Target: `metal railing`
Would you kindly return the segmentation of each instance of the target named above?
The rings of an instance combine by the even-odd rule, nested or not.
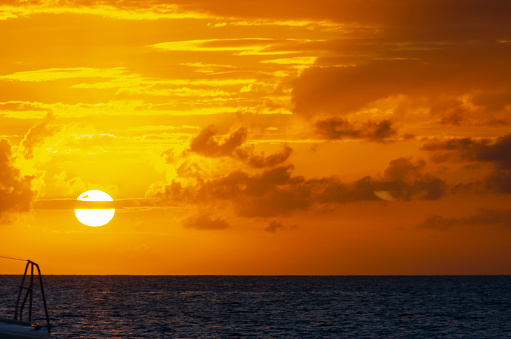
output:
[[[50,334],[51,327],[47,307],[44,291],[42,277],[39,265],[29,260],[28,260],[25,270],[21,284],[17,300],[15,309],[14,320],[23,321],[23,312],[28,299],[28,322],[32,322],[32,308],[33,302],[34,280],[34,265],[37,269],[37,272],[39,277],[40,287],[45,314],[47,323],[47,329]],[[27,277],[27,273],[30,266],[30,279],[28,286],[25,285],[25,281]],[[21,305],[19,304],[22,299]],[[22,292],[26,291],[25,294]]]

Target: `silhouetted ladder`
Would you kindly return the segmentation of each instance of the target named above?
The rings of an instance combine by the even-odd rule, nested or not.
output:
[[[14,320],[22,321],[23,311],[28,298],[29,302],[28,311],[28,322],[32,322],[32,310],[33,298],[34,276],[34,266],[36,267],[38,272],[40,284],[40,288],[46,317],[48,333],[51,329],[50,323],[44,291],[42,278],[40,270],[38,264],[35,263],[29,260],[28,260],[25,270],[18,296],[15,309]],[[27,277],[27,272],[30,265],[30,281],[28,286],[25,285],[25,281]],[[26,291],[20,306],[20,303],[24,290]]]

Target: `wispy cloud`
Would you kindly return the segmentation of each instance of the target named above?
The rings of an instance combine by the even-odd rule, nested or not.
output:
[[[57,80],[79,78],[114,78],[124,73],[124,68],[120,67],[107,69],[98,69],[92,68],[81,67],[77,68],[55,68],[18,72],[6,75],[0,76],[0,80],[13,80],[27,82],[56,81]]]
[[[203,211],[199,211],[198,215],[190,217],[182,221],[183,227],[201,230],[221,230],[226,229],[230,226],[225,220],[219,217],[217,218],[212,217],[212,215],[208,213]]]
[[[152,45],[153,48],[168,51],[184,51],[207,52],[232,52],[238,55],[269,55],[292,54],[298,52],[288,47],[307,42],[311,40],[303,39],[285,39],[281,40],[264,38],[241,38],[239,39],[218,39],[192,40],[165,42]]]
[[[453,218],[445,217],[438,215],[430,215],[425,221],[416,227],[423,229],[431,229],[446,230],[456,226],[477,226],[500,225],[511,227],[511,210],[486,210],[482,209],[476,213],[466,217]]]
[[[0,20],[6,20],[15,18],[41,14],[67,14],[90,15],[113,18],[113,19],[134,20],[180,19],[186,19],[190,18],[197,19],[202,19],[214,17],[215,16],[202,12],[192,11],[176,4],[160,4],[152,2],[143,2],[135,3],[135,6],[124,5],[117,6],[100,1],[93,1],[88,4],[77,2],[76,3],[68,2],[63,3],[58,1],[35,1],[25,2],[21,1],[17,6],[13,5],[4,5],[0,6]]]

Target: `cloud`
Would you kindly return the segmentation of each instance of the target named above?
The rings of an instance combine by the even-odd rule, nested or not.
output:
[[[374,190],[377,196],[385,200],[438,200],[447,194],[448,189],[448,185],[446,181],[424,171],[426,165],[425,161],[421,160],[414,163],[408,158],[398,158],[390,161],[389,166],[385,169],[383,178],[374,183]]]
[[[489,140],[474,140],[468,137],[466,138],[456,138],[445,140],[428,140],[422,145],[421,149],[429,152],[433,152],[432,159],[437,162],[452,161],[461,161],[463,160],[476,161],[476,154],[480,152],[480,149],[489,143]]]
[[[505,0],[490,4],[481,0],[444,2],[438,1],[421,1],[410,3],[403,0],[390,3],[383,1],[339,1],[339,22],[362,25],[366,25],[366,31],[348,34],[349,38],[343,38],[329,42],[327,55],[318,58],[314,66],[307,69],[293,82],[292,101],[294,105],[293,113],[305,118],[328,117],[342,117],[363,112],[380,115],[389,114],[410,121],[422,120],[431,124],[432,117],[437,125],[448,125],[453,127],[510,124],[511,104],[511,68],[507,62],[511,56],[511,43],[503,36],[511,36],[511,30],[500,11],[508,11],[511,7]],[[381,103],[397,98],[393,107],[386,107]]]
[[[224,199],[232,202],[239,215],[246,217],[267,217],[288,214],[294,211],[308,209],[314,203],[313,187],[302,177],[291,175],[292,166],[282,166],[263,171],[262,173],[252,175],[244,172],[238,171],[232,173],[223,178],[205,183],[198,191],[199,196],[209,197],[209,199]]]
[[[114,78],[124,73],[124,68],[120,67],[107,69],[99,69],[80,67],[82,68],[54,68],[31,71],[24,71],[2,76],[0,76],[0,80],[14,80],[28,82],[53,81],[58,80],[76,78]]]
[[[100,179],[84,179],[84,175],[88,178],[91,173],[100,172],[103,176],[108,175],[108,171],[105,172],[105,168],[114,168],[112,163],[103,163],[102,170],[93,164],[92,158],[109,160],[109,155],[117,155],[112,151],[117,145],[117,140],[115,135],[99,133],[93,125],[83,125],[59,123],[57,119],[51,115],[47,115],[46,118],[40,120],[28,130],[19,143],[12,161],[19,170],[21,176],[31,178],[31,189],[37,193],[37,199],[59,198],[68,196],[84,190],[92,185],[99,188],[109,188],[111,193],[116,186],[107,184],[99,186],[95,181]],[[88,158],[85,162],[77,163],[73,160],[84,155]],[[75,169],[73,164],[78,164]]]
[[[282,222],[275,220],[271,220],[268,225],[268,226],[264,228],[265,233],[266,232],[275,233],[278,231],[290,229],[288,230],[295,230],[298,228],[297,225],[293,225],[287,226],[282,223]]]
[[[495,0],[489,3],[482,0],[455,0],[447,2],[439,0],[419,0],[412,3],[405,0],[399,0],[389,3],[384,0],[344,0],[340,1],[320,0],[313,2],[298,2],[290,0],[281,0],[277,1],[263,0],[247,4],[232,0],[209,1],[205,0],[175,0],[171,3],[158,1],[127,1],[107,3],[99,0],[51,1],[40,0],[22,1],[4,1],[5,10],[10,9],[13,15],[27,15],[33,13],[71,13],[94,14],[122,19],[149,20],[165,18],[214,17],[249,19],[266,18],[276,20],[299,20],[330,21],[357,24],[364,27],[374,25],[391,28],[395,35],[406,36],[439,37],[442,32],[451,38],[476,34],[480,36],[494,34],[498,36],[499,31],[508,32],[506,11],[509,5],[506,0]],[[431,27],[432,21],[437,27]],[[403,32],[404,27],[409,29]]]
[[[476,160],[484,162],[489,162],[497,164],[500,168],[505,169],[511,169],[511,133],[510,133],[498,138],[493,144],[486,145],[482,142],[481,148],[477,150],[476,155]]]
[[[431,90],[431,86],[435,79],[432,77],[439,72],[432,65],[413,60],[371,60],[363,63],[341,67],[337,66],[323,67],[313,67],[305,70],[295,83],[292,94],[292,100],[294,104],[294,113],[306,117],[313,117],[319,115],[346,115],[361,110],[369,104],[393,95],[413,95],[422,92],[427,93]],[[337,61],[342,64],[342,60]]]
[[[217,132],[216,128],[212,124],[201,130],[198,135],[191,140],[190,147],[191,151],[207,157],[214,157],[227,156],[241,161],[252,167],[257,168],[273,167],[285,162],[290,156],[293,150],[288,146],[284,146],[282,151],[266,156],[264,152],[256,154],[253,146],[242,146],[246,143],[248,136],[248,130],[242,127],[234,131],[230,134],[220,139],[216,136]]]
[[[426,229],[431,229],[446,230],[455,226],[476,226],[503,225],[507,227],[511,227],[511,210],[489,210],[481,209],[475,214],[468,217],[452,218],[448,218],[437,215],[431,215],[421,224],[416,227]]]
[[[439,200],[449,192],[446,181],[427,171],[425,160],[413,161],[409,158],[398,158],[391,161],[381,175],[364,177],[353,182],[344,182],[335,176],[310,178],[294,173],[294,166],[288,162],[292,149],[287,147],[268,156],[263,153],[256,154],[252,145],[246,146],[248,131],[244,128],[239,128],[223,136],[216,135],[216,128],[209,126],[199,132],[190,142],[190,148],[179,156],[169,150],[162,153],[162,157],[168,162],[171,173],[169,183],[158,185],[153,185],[147,193],[148,197],[158,199],[162,205],[180,202],[200,206],[219,208],[232,207],[237,215],[248,218],[266,218],[287,215],[300,211],[308,210],[314,206],[344,204],[365,201],[392,200]],[[367,124],[375,129],[369,133],[374,135],[379,126]],[[225,162],[224,157],[232,158],[235,162]],[[207,158],[202,160],[199,156]]]
[[[91,125],[80,126],[75,124],[68,124],[58,123],[56,118],[51,114],[47,114],[45,118],[30,128],[21,141],[19,151],[25,159],[41,162],[45,159],[50,160],[51,154],[59,151],[63,151],[65,147],[72,148],[92,149],[96,147],[104,147],[112,144],[116,136],[109,134],[101,134]],[[38,153],[38,159],[33,159],[36,152]]]
[[[383,178],[376,178],[366,177],[353,182],[342,182],[336,177],[313,178],[309,179],[293,173],[294,167],[291,165],[266,168],[261,172],[252,173],[237,169],[215,178],[207,180],[202,177],[191,185],[187,177],[177,178],[157,191],[149,194],[160,199],[162,204],[169,202],[186,202],[201,206],[229,202],[239,216],[250,218],[259,217],[270,217],[288,215],[294,212],[308,210],[314,205],[329,204],[343,204],[361,201],[376,201],[381,199],[383,191],[388,192],[387,196],[392,196],[392,200],[436,200],[442,198],[447,192],[447,186],[446,182],[424,171],[425,162],[414,163],[409,159],[400,158],[390,162]]]
[[[235,153],[236,157],[246,162],[250,166],[256,168],[274,167],[285,162],[289,158],[293,151],[292,147],[284,146],[283,150],[272,154],[267,156],[266,157],[264,151],[259,154],[255,154],[253,148],[248,147],[237,149]]]
[[[433,158],[440,162],[449,160],[454,161],[471,161],[492,163],[503,169],[511,169],[511,159],[508,154],[511,154],[511,132],[494,140],[488,139],[459,138],[455,138],[444,140],[431,140],[426,142],[422,147],[424,151],[435,152]]]
[[[214,126],[210,125],[202,130],[200,132],[190,143],[190,150],[197,153],[207,156],[223,156],[232,155],[235,149],[242,145],[246,141],[248,131],[244,128],[241,128],[235,131],[222,142],[217,141],[213,138],[217,132]]]
[[[224,220],[220,218],[212,218],[211,215],[204,212],[199,212],[199,214],[195,216],[192,216],[182,221],[183,226],[187,228],[191,228],[201,230],[220,230],[228,228],[229,224]]]
[[[14,101],[8,101],[6,102],[0,102],[0,111],[3,112],[7,112],[12,111],[17,112],[36,111],[40,111],[45,112],[49,110],[39,103],[32,102]]]
[[[432,159],[437,162],[454,161],[464,161],[486,163],[492,164],[494,167],[493,171],[485,180],[486,190],[492,192],[511,194],[511,156],[511,133],[498,138],[495,140],[485,139],[477,140],[470,138],[457,138],[445,140],[434,140],[426,142],[422,147],[423,150],[433,152]]]
[[[269,224],[264,230],[267,232],[275,233],[278,230],[282,230],[286,228],[286,226],[281,222],[275,220],[271,220]]]
[[[293,211],[308,209],[314,202],[312,187],[302,177],[292,176],[290,166],[285,167],[281,166],[267,169],[260,173],[251,174],[240,170],[236,170],[221,177],[215,179],[198,181],[195,185],[186,185],[174,180],[160,191],[153,195],[161,199],[163,204],[174,201],[186,202],[202,206],[202,205],[215,204],[219,202],[230,202],[238,214],[245,217],[268,217],[277,215],[288,214]]]
[[[315,127],[318,134],[325,138],[330,140],[349,139],[366,139],[366,140],[382,142],[397,135],[397,130],[392,126],[392,122],[389,120],[383,120],[379,122],[368,121],[365,123],[355,122],[351,122],[345,119],[335,117],[323,120],[320,120],[315,123]]]
[[[315,204],[342,204],[360,201],[375,201],[379,199],[375,193],[376,190],[382,190],[381,184],[369,177],[364,178],[351,183],[344,183],[333,177],[329,177],[317,179],[306,179],[301,176],[292,175],[292,166],[270,168],[259,174],[250,174],[238,170],[218,179],[206,181],[194,187],[186,187],[175,181],[165,188],[165,199],[173,201],[181,201],[185,200],[197,204],[210,203],[216,201],[229,201],[241,217],[269,217],[289,214],[296,211],[307,210]],[[438,200],[446,194],[446,183],[438,178],[422,175],[409,182],[395,181],[385,187],[396,199],[411,200],[415,199],[424,200]]]
[[[21,142],[21,147],[23,155],[27,159],[32,159],[34,154],[34,148],[40,145],[44,142],[46,138],[57,133],[61,128],[53,123],[54,118],[51,114],[47,114],[45,118],[39,123],[30,128],[26,135],[24,137]]]
[[[162,51],[210,52],[226,52],[232,55],[239,56],[267,56],[272,57],[289,55],[289,57],[263,60],[259,61],[260,64],[267,64],[269,68],[273,68],[271,64],[279,65],[281,69],[289,67],[300,70],[312,65],[317,58],[302,54],[312,51],[325,51],[328,46],[323,39],[301,39],[297,38],[283,39],[259,38],[238,38],[236,39],[220,39],[190,40],[172,41],[159,43],[151,45],[152,48]],[[208,74],[208,69],[212,69],[228,71],[233,69],[232,65],[218,65],[212,64],[206,65],[202,63],[187,63],[186,65],[193,67],[199,67]]]
[[[35,193],[31,187],[31,181],[33,177],[20,175],[20,171],[13,165],[12,153],[10,144],[5,139],[0,139],[0,223],[4,223],[9,221],[13,213],[20,212],[28,212],[31,208],[32,203],[35,197]]]
[[[440,116],[441,123],[459,125],[466,122],[490,121],[487,116],[489,111],[493,117],[509,111],[511,96],[507,92],[499,97],[498,110],[489,110],[496,96],[502,89],[510,84],[511,68],[505,65],[503,60],[511,56],[511,46],[490,46],[482,45],[477,48],[488,48],[495,51],[496,60],[491,60],[477,52],[470,58],[463,58],[462,54],[473,52],[467,47],[456,50],[457,46],[428,46],[420,47],[420,42],[418,48],[432,51],[416,55],[412,50],[408,52],[389,50],[373,51],[385,55],[381,60],[367,59],[351,60],[347,58],[336,58],[329,60],[318,59],[316,66],[305,70],[294,83],[292,94],[295,114],[308,118],[319,116],[345,116],[368,108],[370,105],[393,96],[402,96],[407,99],[407,106],[402,104],[394,109],[409,114],[409,109],[423,106],[430,116]],[[353,53],[359,56],[362,46],[353,46]],[[485,101],[478,98],[482,93],[494,99]],[[479,82],[465,74],[477,75]],[[459,63],[453,63],[458,58],[465,59]]]
[[[151,1],[126,1],[108,4],[103,1],[83,1],[79,0],[71,1],[64,1],[31,0],[29,1],[4,1],[2,6],[0,6],[0,20],[40,14],[65,14],[94,15],[104,17],[108,17],[116,19],[133,20],[179,19],[192,18],[200,19],[210,17],[204,13],[190,11],[185,8],[188,6],[180,6],[176,4],[168,4]]]
[[[498,168],[491,173],[486,179],[486,186],[487,190],[498,193],[507,194],[511,194],[511,169],[506,169]]]
[[[407,36],[411,35],[436,38],[443,32],[449,36],[457,37],[476,33],[480,35],[487,34],[498,34],[498,29],[508,32],[506,17],[503,13],[509,8],[509,4],[504,0],[497,0],[491,3],[480,0],[473,0],[465,1],[457,0],[446,2],[439,0],[421,0],[411,3],[405,0],[398,0],[391,3],[384,0],[349,0],[335,1],[321,0],[313,2],[298,2],[290,0],[275,1],[265,0],[249,5],[230,0],[211,1],[203,0],[188,2],[194,8],[200,8],[216,15],[244,17],[299,18],[309,18],[319,20],[330,20],[340,22],[356,23],[360,25],[376,25],[394,30],[396,35]],[[430,27],[432,22],[439,27]],[[401,32],[408,27],[410,32]],[[463,30],[469,28],[469,33]],[[479,28],[479,32],[474,29]]]
[[[409,158],[399,158],[391,161],[390,162],[382,177],[366,177],[351,183],[343,183],[332,178],[325,178],[321,179],[316,183],[321,187],[321,193],[318,198],[320,202],[329,203],[347,203],[351,202],[383,199],[384,200],[402,200],[406,201],[415,200],[436,200],[440,199],[446,195],[448,191],[448,186],[446,181],[424,171],[425,161],[420,161],[413,163]]]

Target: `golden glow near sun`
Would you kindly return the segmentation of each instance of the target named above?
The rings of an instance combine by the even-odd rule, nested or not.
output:
[[[75,209],[75,214],[78,220],[85,225],[94,227],[106,225],[113,217],[116,209],[102,209],[92,208],[90,209]],[[104,201],[114,201],[107,193],[99,190],[91,190],[83,193],[76,199],[79,201],[87,201],[91,202]]]

